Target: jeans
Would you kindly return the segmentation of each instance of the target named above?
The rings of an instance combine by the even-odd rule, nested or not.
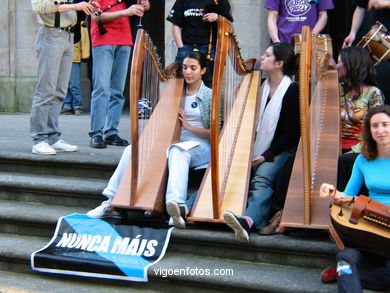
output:
[[[123,95],[126,79],[131,48],[130,46],[120,45],[105,45],[101,46],[97,46],[92,49],[93,63],[92,77],[93,89],[91,96],[91,130],[89,134],[91,138],[103,134],[107,137],[118,133],[117,127],[119,123],[120,117],[125,100]]]
[[[192,195],[186,203],[187,198],[188,176],[190,168],[199,166],[208,163],[210,159],[210,144],[202,141],[199,145],[188,150],[185,150],[173,144],[169,149],[168,162],[169,173],[166,194],[166,202],[170,201],[174,201],[180,204],[186,204],[190,211],[196,196]]]
[[[390,259],[382,258],[378,256],[370,254],[368,255],[368,259],[372,260],[375,264],[375,268],[358,268],[362,260],[366,256],[359,250],[351,248],[346,248],[345,250],[338,252],[337,256],[338,266],[338,293],[362,293],[362,287],[366,289],[383,290],[390,287]],[[380,262],[384,262],[384,266],[380,266]]]
[[[294,153],[288,152],[284,152],[274,157],[274,162],[265,162],[254,168],[252,175],[248,196],[248,205],[244,216],[249,216],[254,222],[255,228],[260,229],[268,225],[271,208],[272,198],[277,180],[279,174],[289,157],[294,155]]]
[[[80,109],[83,107],[82,102],[80,83],[80,71],[81,63],[77,63],[75,61],[72,65],[71,73],[69,82],[67,95],[64,101],[63,108],[66,109]]]
[[[208,50],[208,45],[192,46],[194,45],[184,45],[183,47],[179,48],[178,49],[177,55],[175,61],[178,62],[182,63],[186,54],[193,51],[196,47],[203,55],[207,56]],[[211,53],[212,60],[215,56],[215,46],[212,46]]]
[[[185,203],[190,211],[197,196],[197,192],[194,192],[186,202],[187,195],[188,173],[189,167],[184,166],[184,170],[187,170],[182,174],[178,173],[177,178],[173,173],[176,168],[171,165],[170,174],[168,182],[171,182],[170,200],[174,200],[180,203]],[[102,194],[108,198],[112,198],[116,193],[119,187],[121,181],[129,165],[131,158],[131,145],[126,147],[116,168],[108,183],[107,187],[103,190]],[[187,151],[186,151],[174,146],[170,147],[169,157],[171,158],[171,162],[175,157],[175,160],[182,160],[178,157],[184,156],[185,157],[192,156],[190,166],[198,166],[206,163],[209,161],[210,153],[209,145],[202,144]],[[175,162],[175,166],[179,165],[183,166],[182,162]],[[180,196],[176,196],[177,192],[183,192]],[[176,186],[175,182],[178,183],[180,187]],[[186,164],[187,160],[183,163]]]
[[[36,45],[38,69],[38,82],[32,100],[32,104],[30,120],[30,134],[35,145],[41,142],[47,142],[50,144],[54,144],[60,139],[61,133],[58,126],[59,117],[63,101],[66,95],[71,71],[73,52],[73,34],[56,28],[41,27],[38,32],[36,40]]]

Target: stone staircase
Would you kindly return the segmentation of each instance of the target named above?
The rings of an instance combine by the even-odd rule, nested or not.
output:
[[[0,292],[120,292],[124,291],[145,292],[311,292],[337,292],[336,285],[323,285],[319,279],[322,269],[329,265],[334,265],[335,245],[331,243],[325,233],[318,231],[291,231],[289,235],[261,236],[252,233],[250,244],[242,244],[234,240],[233,233],[224,226],[206,225],[194,225],[185,230],[174,229],[166,255],[157,265],[148,268],[149,283],[140,283],[90,278],[85,278],[33,272],[30,267],[30,253],[46,245],[51,238],[58,218],[73,213],[83,213],[99,204],[102,199],[100,194],[115,167],[118,158],[109,156],[93,161],[81,153],[65,154],[49,157],[15,154],[0,151],[0,279]],[[172,271],[175,269],[182,269],[182,275],[173,275],[165,276],[161,273]],[[190,274],[197,270],[199,274]]]

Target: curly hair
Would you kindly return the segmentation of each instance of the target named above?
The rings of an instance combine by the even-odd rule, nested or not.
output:
[[[345,67],[346,71],[346,75],[344,87],[346,93],[354,89],[360,97],[362,86],[365,85],[374,86],[378,86],[376,80],[376,73],[373,62],[371,60],[368,53],[364,48],[360,47],[348,47],[340,50],[340,56],[341,60]]]
[[[373,160],[377,158],[378,152],[377,145],[375,141],[372,136],[371,130],[370,123],[371,118],[376,114],[381,113],[387,114],[390,118],[390,106],[388,105],[382,105],[371,108],[368,112],[364,120],[363,127],[363,136],[362,153],[367,160]]]

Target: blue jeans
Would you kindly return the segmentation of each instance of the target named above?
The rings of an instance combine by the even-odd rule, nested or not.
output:
[[[120,45],[105,45],[101,46],[97,46],[92,49],[93,61],[92,79],[93,89],[91,96],[91,130],[89,134],[91,138],[103,134],[107,137],[118,133],[117,127],[119,123],[120,117],[125,100],[123,95],[126,79],[131,48],[130,46]]]
[[[208,50],[208,45],[192,46],[194,45],[184,45],[183,47],[179,48],[178,49],[177,55],[175,61],[178,62],[182,63],[184,59],[185,56],[190,52],[191,52],[196,48],[203,54],[206,56],[207,56]],[[211,55],[212,59],[214,59],[215,55],[215,46],[212,46]]]
[[[338,252],[337,256],[338,266],[338,293],[362,293],[362,288],[377,290],[383,290],[390,287],[390,259],[381,258],[382,259],[374,259],[379,256],[370,254],[366,257],[376,263],[375,264],[376,268],[358,268],[362,260],[366,255],[357,249],[347,248],[345,250]],[[384,261],[384,266],[380,266],[380,262]]]
[[[69,82],[67,95],[64,101],[63,108],[66,109],[80,109],[83,107],[82,102],[80,83],[80,71],[81,63],[77,63],[73,62],[72,64],[72,68]]]
[[[279,174],[286,162],[294,153],[288,152],[284,152],[274,157],[274,162],[265,162],[253,169],[248,195],[248,205],[244,216],[249,216],[254,222],[255,228],[260,229],[268,225],[271,208],[272,198],[277,180]]]

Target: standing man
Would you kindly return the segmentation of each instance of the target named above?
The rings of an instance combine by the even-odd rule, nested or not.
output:
[[[215,52],[215,48],[217,37],[217,26],[216,22],[219,17],[225,17],[232,23],[231,8],[228,0],[176,0],[167,18],[167,20],[173,24],[172,31],[174,40],[178,50],[175,61],[182,63],[185,55],[197,48],[202,53],[210,58],[214,58]]]
[[[332,0],[266,0],[264,6],[264,7],[268,9],[267,24],[269,35],[273,43],[274,42],[284,42],[291,43],[293,34],[300,34],[303,26],[308,25],[312,29],[314,34],[319,34],[325,28],[327,21],[327,10],[333,9],[334,7]]]
[[[33,140],[32,154],[53,155],[58,151],[77,151],[77,146],[68,144],[61,139],[61,133],[58,126],[58,121],[63,101],[67,93],[68,84],[72,65],[73,47],[73,27],[77,21],[76,11],[82,11],[89,15],[96,8],[95,4],[84,2],[73,4],[73,1],[35,0],[31,0],[32,7],[38,18],[38,22],[42,25],[38,32],[36,40],[36,45],[38,68],[38,83],[32,100],[32,104],[30,122],[30,134]]]
[[[92,15],[93,20],[91,24],[92,53],[93,59],[92,79],[93,89],[91,96],[91,117],[90,146],[93,148],[106,148],[106,145],[127,146],[129,142],[119,137],[117,128],[124,103],[123,89],[124,90],[127,73],[130,54],[133,43],[130,26],[129,17],[134,16],[142,17],[145,10],[150,10],[150,4],[148,0],[138,0],[138,4],[134,4],[127,8],[124,1],[110,0],[101,0],[100,3],[102,13],[97,15]]]

